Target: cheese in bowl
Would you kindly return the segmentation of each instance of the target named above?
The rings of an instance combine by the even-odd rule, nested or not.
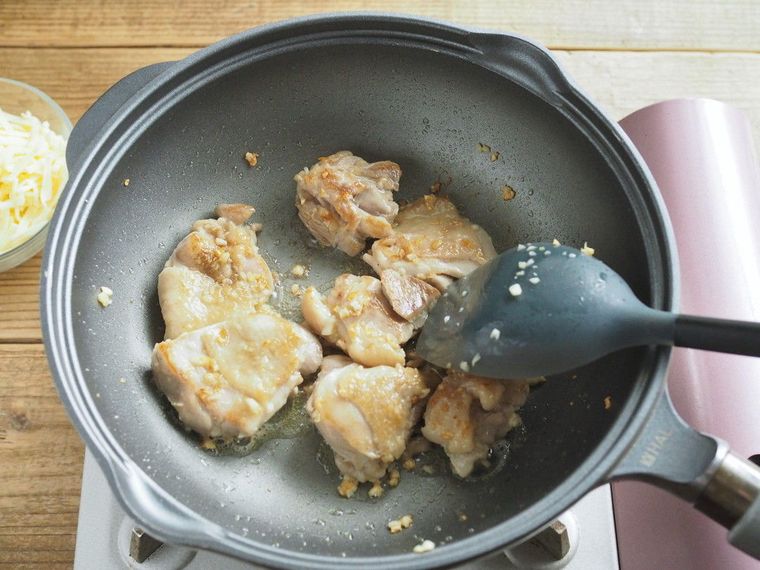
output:
[[[47,225],[52,215],[68,176],[65,157],[66,137],[70,130],[70,123],[61,109],[48,97],[37,89],[15,81],[0,79],[0,271],[18,265],[39,251],[44,243]]]
[[[27,111],[18,116],[0,110],[0,254],[8,251],[27,241],[43,228],[50,218],[67,177],[65,158],[65,139],[52,131],[48,123],[43,122]]]

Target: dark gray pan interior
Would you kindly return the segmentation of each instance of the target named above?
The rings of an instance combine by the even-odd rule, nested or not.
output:
[[[323,155],[346,148],[370,160],[391,159],[403,167],[399,200],[410,200],[424,193],[436,180],[450,181],[443,189],[469,218],[486,228],[499,251],[521,241],[557,239],[577,247],[587,240],[645,301],[650,295],[644,236],[618,180],[588,140],[547,103],[492,72],[446,54],[400,46],[365,43],[361,45],[324,45],[285,53],[241,67],[188,94],[136,139],[117,162],[108,166],[80,243],[72,292],[74,339],[85,379],[106,424],[129,456],[164,489],[200,514],[252,540],[284,549],[336,556],[371,556],[408,553],[422,538],[457,542],[504,522],[556,489],[589,456],[614,423],[634,384],[648,374],[640,350],[614,355],[576,374],[554,379],[534,392],[523,412],[525,428],[510,437],[506,462],[500,472],[477,481],[459,481],[434,461],[436,475],[402,473],[401,484],[379,500],[368,500],[364,490],[353,500],[340,499],[334,491],[339,479],[316,433],[308,426],[298,438],[271,440],[248,456],[214,455],[200,449],[195,438],[182,430],[150,379],[149,356],[153,345],[164,332],[156,295],[156,278],[166,258],[194,220],[208,216],[218,202],[246,201],[256,206],[255,220],[265,225],[259,242],[273,269],[286,273],[295,262],[310,265],[312,281],[324,289],[338,273],[362,265],[313,245],[295,213],[293,174]],[[414,515],[413,529],[390,536],[385,523],[407,513]],[[114,305],[104,310],[95,303],[96,289],[103,284],[114,289]],[[295,314],[288,290],[293,281],[284,274],[282,297],[287,314]],[[246,150],[260,152],[259,165],[250,169],[241,157]],[[499,189],[507,183],[517,191],[516,199],[505,203]],[[496,162],[477,149],[482,142],[501,154]],[[614,404],[608,411],[602,403],[608,395]]]

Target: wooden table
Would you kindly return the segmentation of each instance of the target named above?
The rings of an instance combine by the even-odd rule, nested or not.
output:
[[[678,0],[674,1],[542,0],[519,2],[434,0],[420,4],[399,0],[280,1],[271,3],[240,0],[0,0],[0,74],[36,85],[60,103],[74,121],[107,87],[134,69],[155,62],[177,59],[230,34],[274,20],[317,12],[355,10],[403,11],[468,25],[527,34],[552,48],[578,81],[615,119],[656,100],[688,96],[712,97],[731,103],[747,112],[760,142],[760,4],[754,0]],[[50,378],[41,341],[38,305],[40,255],[22,266],[0,276],[0,568],[70,568],[73,562],[83,448],[60,403]]]

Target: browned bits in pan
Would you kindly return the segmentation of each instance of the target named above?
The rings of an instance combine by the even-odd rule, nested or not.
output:
[[[512,187],[508,185],[504,185],[501,189],[502,197],[504,201],[510,201],[516,197],[516,191]]]
[[[249,165],[250,167],[254,167],[257,165],[258,161],[259,154],[257,153],[251,152],[249,151],[245,153],[244,157],[246,161]]]
[[[497,161],[500,157],[500,152],[492,149],[493,148],[489,145],[479,142],[477,145],[477,150],[482,153],[489,154],[489,158],[491,162]]]

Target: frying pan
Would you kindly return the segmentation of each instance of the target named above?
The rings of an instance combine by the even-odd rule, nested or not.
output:
[[[649,480],[683,497],[732,530],[729,539],[746,551],[760,556],[759,469],[730,453],[724,443],[690,429],[674,412],[664,387],[670,349],[647,347],[619,352],[571,374],[553,378],[532,393],[523,411],[524,429],[510,435],[499,469],[461,481],[437,464],[433,474],[403,472],[400,486],[379,499],[340,499],[334,490],[339,478],[317,433],[306,423],[246,455],[207,453],[180,425],[150,379],[151,346],[163,337],[155,280],[170,251],[197,219],[209,216],[217,202],[249,202],[257,206],[256,220],[265,224],[259,243],[273,269],[284,272],[296,262],[310,265],[312,282],[324,289],[341,271],[362,269],[342,254],[313,246],[293,207],[294,173],[334,150],[349,149],[368,160],[392,159],[403,167],[400,201],[419,197],[437,180],[463,213],[489,231],[498,251],[521,241],[555,238],[576,245],[586,241],[654,308],[674,310],[677,297],[673,240],[662,202],[650,174],[622,131],[583,95],[544,49],[518,36],[470,31],[440,23],[404,17],[360,14],[306,18],[254,29],[218,43],[183,60],[143,68],[117,83],[82,118],[68,142],[69,184],[51,226],[42,278],[42,316],[46,349],[61,398],[125,510],[161,540],[217,551],[268,566],[324,568],[371,567],[417,568],[450,565],[497,550],[535,532],[600,483],[623,477]],[[412,513],[415,526],[399,535],[388,534],[387,521]],[[113,305],[103,310],[94,299],[103,284],[114,289]],[[410,553],[423,538],[434,540],[439,547],[424,556]],[[260,153],[259,165],[250,169],[241,157],[248,150]],[[283,276],[282,311],[295,315]],[[516,189],[516,198],[505,203],[499,190],[505,183]],[[477,149],[480,142],[501,154],[495,162]]]

